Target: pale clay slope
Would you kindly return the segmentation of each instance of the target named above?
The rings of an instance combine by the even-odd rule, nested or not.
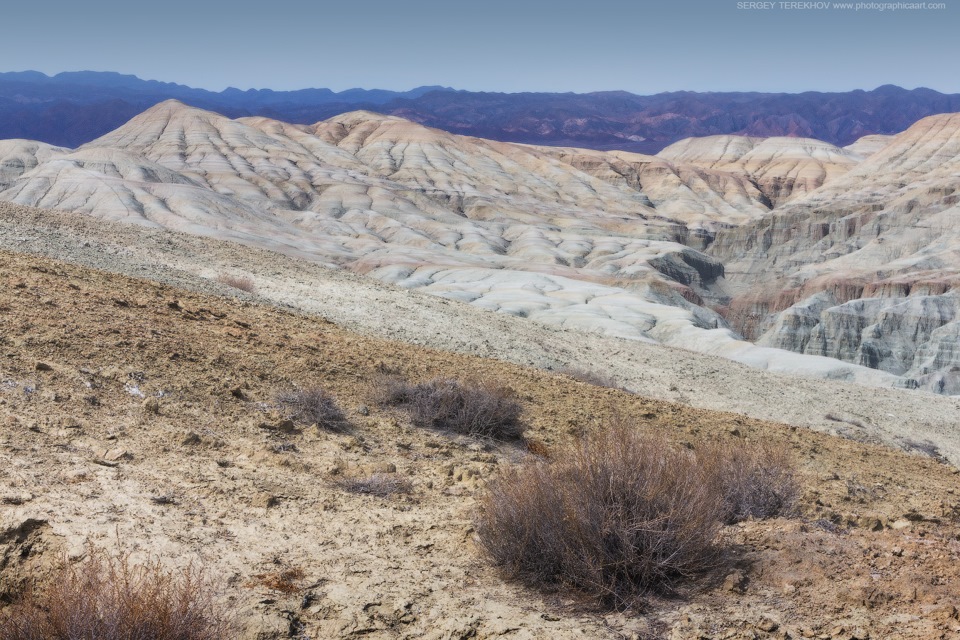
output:
[[[709,237],[717,230],[756,219],[768,213],[768,207],[763,203],[766,197],[746,175],[704,168],[691,164],[674,164],[658,157],[617,151],[604,152],[585,149],[554,147],[533,147],[540,153],[556,158],[582,171],[612,184],[626,186],[640,191],[648,197],[658,213],[685,223],[692,229],[701,231]],[[690,238],[689,244],[696,246],[695,238]]]
[[[294,126],[259,118],[236,121],[170,101],[141,114],[119,129],[75,151],[53,156],[19,176],[0,197],[21,204],[75,211],[100,217],[230,240],[368,274],[382,280],[553,325],[695,349],[764,368],[887,386],[901,383],[897,376],[824,358],[813,358],[752,345],[731,332],[717,314],[695,303],[715,290],[723,267],[705,255],[675,241],[689,240],[686,226],[658,214],[647,196],[630,186],[598,178],[536,148],[455,136],[400,119],[364,112],[346,114],[312,126]],[[751,198],[745,184],[730,180],[741,189],[740,202]],[[705,215],[715,216],[718,208],[704,207]],[[730,201],[708,189],[718,202]],[[715,176],[703,182],[723,183]]]
[[[144,229],[67,213],[38,210],[0,203],[0,248],[43,255],[109,271],[157,280],[194,290],[246,296],[213,281],[218,273],[252,276],[261,301],[321,315],[349,329],[365,334],[553,370],[568,366],[603,372],[627,387],[647,396],[683,402],[697,407],[729,411],[910,449],[918,443],[930,442],[955,464],[960,464],[960,437],[954,425],[960,399],[894,389],[878,390],[836,380],[820,380],[751,368],[725,359],[667,347],[542,324],[505,314],[492,314],[471,306],[397,287],[272,252],[161,229]]]
[[[26,140],[15,139],[11,140],[0,140],[0,190],[6,188],[24,173],[36,167],[39,163],[44,162],[55,156],[68,153],[69,149],[53,146],[45,143]]]
[[[726,264],[730,289],[742,293],[745,308],[751,306],[767,316],[760,322],[760,343],[810,354],[825,355],[872,366],[916,380],[922,387],[947,394],[960,394],[960,351],[956,347],[960,331],[960,298],[954,290],[960,279],[960,209],[956,192],[960,187],[960,113],[927,117],[893,138],[846,175],[774,213],[769,219],[721,233],[709,251]],[[783,290],[793,290],[794,304],[782,311],[771,304],[774,299],[784,299]]]
[[[864,158],[868,157],[880,150],[892,141],[895,137],[894,135],[876,134],[864,136],[853,143],[842,148]]]
[[[663,149],[657,156],[674,163],[690,165],[747,176],[765,195],[771,208],[796,200],[847,173],[862,160],[862,155],[815,139],[782,137],[760,138],[726,135],[684,139]]]

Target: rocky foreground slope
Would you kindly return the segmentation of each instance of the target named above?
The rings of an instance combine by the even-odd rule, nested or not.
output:
[[[456,136],[396,118],[365,112],[346,114],[307,127],[260,118],[233,120],[171,101],[154,107],[108,135],[72,151],[20,141],[4,142],[0,199],[33,206],[68,210],[145,226],[169,228],[268,249],[371,276],[390,283],[552,325],[692,349],[767,368],[887,386],[912,384],[896,375],[823,357],[802,356],[745,342],[712,307],[726,299],[723,264],[701,251],[719,230],[762,218],[774,201],[834,180],[855,155],[815,140],[759,144],[753,158],[739,169],[709,166],[705,159],[685,164],[648,156],[531,147]]]
[[[956,585],[960,577],[958,476],[952,467],[924,457],[728,413],[705,411],[592,386],[530,368],[357,335],[327,321],[226,296],[202,294],[20,253],[0,252],[0,524],[0,604],[25,576],[40,576],[63,555],[77,560],[93,546],[175,566],[200,563],[219,582],[225,602],[238,616],[240,638],[265,640],[292,636],[354,638],[798,638],[949,638],[960,631]],[[711,439],[782,443],[794,453],[802,475],[803,493],[797,518],[737,524],[722,533],[735,554],[715,580],[679,599],[651,602],[647,610],[603,614],[584,609],[562,594],[543,594],[513,585],[484,562],[474,543],[471,511],[486,482],[528,454],[516,446],[495,447],[413,428],[404,417],[366,405],[367,382],[385,366],[413,379],[469,375],[493,378],[513,388],[522,400],[533,438],[550,448],[623,412],[680,443]],[[275,391],[316,384],[332,392],[354,427],[346,434],[282,429],[270,406]],[[409,481],[412,493],[382,497],[346,492],[336,481],[381,473]],[[147,242],[163,241],[164,232],[147,232]]]

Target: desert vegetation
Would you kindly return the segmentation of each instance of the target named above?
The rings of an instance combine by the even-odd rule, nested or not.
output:
[[[394,473],[374,473],[364,477],[346,477],[337,479],[334,484],[344,490],[353,493],[371,495],[379,497],[387,497],[397,494],[408,494],[412,492],[413,488],[411,481]]]
[[[515,635],[540,638],[893,637],[916,640],[957,635],[957,475],[931,458],[733,413],[704,410],[579,383],[564,375],[356,334],[321,318],[154,284],[24,254],[0,253],[0,298],[6,354],[0,374],[0,463],[0,617],[7,615],[22,584],[37,579],[34,615],[44,613],[47,580],[59,554],[74,554],[80,541],[103,542],[138,553],[151,549],[167,558],[202,557],[207,573],[223,580],[223,594],[243,631],[230,637],[390,638],[399,637],[495,637],[515,628]],[[638,539],[622,518],[641,511],[632,486],[671,487],[667,479],[605,469],[606,455],[571,454],[600,425],[617,423],[617,414],[635,419],[637,433],[664,433],[667,460],[681,459],[691,482],[672,481],[720,520],[658,520],[654,550],[674,543],[662,532],[707,531],[678,552],[710,546],[677,569],[655,554],[667,577],[639,583],[635,549],[613,555],[609,567],[589,554],[617,552]],[[401,405],[410,402],[419,383],[435,379],[467,381],[471,375],[513,389],[527,428],[521,440],[496,443],[418,427]],[[762,520],[760,511],[730,508],[739,479],[756,473],[730,473],[716,494],[697,485],[714,447],[742,450],[781,446],[796,459],[804,486],[795,517]],[[476,509],[515,467],[540,466],[546,507],[531,499],[532,516],[547,522],[520,521],[526,502],[514,502],[516,519],[492,521],[528,535],[526,558],[516,551],[519,537],[489,538],[505,557],[536,576],[527,561],[541,556],[580,564],[555,564],[535,589],[509,579],[517,571],[478,555]],[[351,421],[350,433],[330,433],[296,424],[276,401],[277,392],[311,387],[326,390]],[[748,384],[737,399],[774,397],[786,419],[862,416],[867,428],[885,424],[872,413],[814,403],[805,414],[795,412],[814,396],[828,404],[839,393],[795,394],[790,378],[771,378],[766,388]],[[633,362],[652,386],[640,385],[608,352],[591,346],[575,361],[647,391],[684,383],[656,365]],[[555,519],[557,496],[587,496],[567,513],[606,514],[607,529]],[[925,440],[914,428],[932,415],[903,392],[899,437]],[[367,395],[369,383],[387,371],[398,378],[382,388],[395,404],[378,408]],[[627,616],[581,605],[595,601],[612,606],[638,605]],[[877,413],[889,406],[880,394],[846,388],[861,403],[874,394]],[[605,478],[615,480],[607,502],[594,501]],[[663,500],[681,514],[696,518],[680,499]],[[595,595],[597,583],[621,589],[623,595]],[[406,480],[413,492],[377,495]],[[720,386],[730,373],[721,368],[708,379]],[[594,571],[578,584],[573,579],[583,565]],[[692,367],[690,381],[715,370]],[[148,409],[151,398],[161,399],[159,412]],[[594,481],[576,480],[585,468]],[[763,453],[743,468],[771,458]],[[131,393],[131,380],[146,397]]]
[[[521,420],[523,407],[509,388],[490,381],[463,381],[451,378],[438,378],[422,383],[411,383],[397,376],[380,375],[371,384],[371,400],[380,405],[398,408],[406,412],[415,425],[468,436],[501,440],[515,440],[521,438],[526,428]]]
[[[305,426],[315,425],[321,429],[334,432],[342,432],[349,429],[349,423],[345,415],[333,397],[323,389],[318,387],[309,387],[280,392],[275,395],[275,403],[286,416],[295,423]]]
[[[704,469],[705,475],[719,486],[723,502],[723,523],[732,524],[749,519],[762,519],[791,514],[799,494],[799,483],[791,455],[784,447],[767,444],[745,446],[741,443],[725,443],[702,446],[698,458]]]
[[[791,464],[784,453],[765,458],[766,448],[741,448],[707,445],[700,451],[674,445],[663,437],[642,432],[627,419],[597,431],[556,454],[550,462],[538,459],[508,470],[489,487],[479,506],[476,529],[480,545],[493,562],[528,584],[551,588],[572,588],[607,606],[628,606],[645,594],[674,594],[684,584],[723,565],[723,552],[717,541],[722,524],[746,517],[771,517],[787,512],[796,493]]]
[[[44,586],[32,585],[9,607],[0,614],[0,640],[71,640],[78,639],[117,640],[229,640],[235,637],[235,632],[224,610],[219,605],[213,588],[202,572],[193,568],[178,572],[165,569],[159,562],[135,566],[127,558],[115,560],[96,550],[82,563],[75,565],[63,561]]]

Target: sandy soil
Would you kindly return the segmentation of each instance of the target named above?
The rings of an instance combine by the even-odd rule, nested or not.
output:
[[[584,384],[534,368],[371,337],[393,322],[399,337],[416,335],[409,320],[433,317],[433,323],[418,328],[423,338],[446,317],[463,317],[446,335],[464,332],[463,352],[484,344],[471,334],[484,325],[470,315],[429,315],[444,303],[374,285],[363,292],[398,305],[395,316],[368,320],[364,336],[320,318],[238,298],[200,294],[27,255],[0,251],[0,583],[5,590],[29,573],[38,574],[61,552],[78,559],[88,543],[180,564],[200,561],[219,579],[249,638],[331,638],[954,638],[960,634],[960,478],[954,468],[930,458],[731,413],[710,411]],[[522,398],[532,437],[551,446],[622,411],[681,442],[723,438],[784,443],[795,452],[805,485],[798,518],[739,524],[724,530],[732,565],[702,590],[679,600],[650,603],[649,610],[605,615],[577,608],[562,596],[541,594],[510,583],[478,555],[470,525],[476,497],[488,479],[526,454],[516,446],[495,447],[415,429],[400,416],[364,405],[367,382],[384,365],[415,379],[468,373],[502,380]],[[277,389],[319,384],[336,395],[354,425],[352,433],[336,435],[309,429],[282,434],[268,404]],[[145,264],[157,242],[170,240],[170,254],[189,264],[174,236],[151,234],[120,258],[101,244],[83,250],[83,227],[62,226],[50,248],[118,265]],[[413,483],[412,495],[383,498],[345,493],[334,480],[377,472],[398,473]],[[357,281],[337,273],[325,280],[340,285],[339,298],[323,298],[338,288],[305,279],[332,313]],[[567,336],[566,353],[605,363],[616,342],[578,343]],[[805,403],[793,395],[808,381],[769,376],[767,398],[776,391],[787,408]],[[290,594],[273,591],[255,576],[301,569]],[[280,276],[290,277],[289,263],[277,258],[254,275],[267,293]],[[243,270],[242,250],[208,247],[210,263]],[[534,326],[513,339],[543,337],[535,362],[566,336]],[[875,394],[877,403],[892,402],[886,392],[839,387],[831,398],[846,403]],[[675,379],[683,395],[715,381],[703,368]],[[146,273],[209,288],[199,277],[154,264]],[[899,414],[919,422],[909,398],[944,399],[903,393]],[[684,354],[639,346],[619,363],[647,354]],[[712,397],[735,403],[720,379]],[[17,243],[6,216],[3,243]],[[491,315],[505,329],[518,321]],[[492,353],[502,334],[489,333]]]
[[[417,293],[285,255],[189,235],[96,220],[81,215],[31,209],[0,202],[0,248],[38,254],[110,271],[147,278],[201,292],[223,293],[232,291],[213,281],[219,273],[251,276],[259,294],[249,299],[322,316],[357,333],[552,370],[570,366],[602,372],[644,396],[806,427],[867,442],[880,442],[921,453],[936,453],[960,466],[960,432],[955,425],[960,399],[913,391],[869,388],[833,380],[819,380],[758,370],[720,358],[677,349],[543,325],[524,318],[487,312],[469,305]]]

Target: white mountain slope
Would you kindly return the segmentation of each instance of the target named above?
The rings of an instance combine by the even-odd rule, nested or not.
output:
[[[363,112],[346,114],[312,126],[295,126],[260,118],[233,120],[169,100],[146,111],[115,131],[74,151],[12,146],[0,160],[7,170],[0,199],[26,205],[60,209],[235,241],[365,273],[385,281],[549,324],[709,352],[765,368],[883,384],[898,384],[897,376],[832,360],[755,347],[727,329],[723,318],[698,303],[718,286],[724,270],[716,260],[684,244],[698,228],[721,227],[762,215],[756,188],[735,175],[615,153],[599,161],[611,167],[632,166],[639,180],[593,175],[583,163],[555,151],[451,135],[396,118]],[[683,187],[683,198],[697,209],[685,217],[669,195],[670,183]],[[14,153],[36,157],[36,162],[4,164]]]
[[[858,164],[863,158],[856,152],[813,139],[782,137],[760,138],[726,135],[683,139],[658,152],[658,157],[675,163],[686,164],[747,177],[763,193],[772,208],[797,199],[846,173]]]

